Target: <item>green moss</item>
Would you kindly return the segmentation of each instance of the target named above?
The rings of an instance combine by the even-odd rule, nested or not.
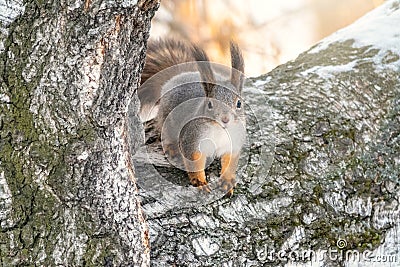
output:
[[[362,252],[366,250],[367,249],[371,249],[380,245],[382,232],[376,230],[372,228],[368,229],[367,229],[361,233],[359,233],[348,235],[343,238],[347,243],[346,249],[354,249]]]
[[[36,119],[29,109],[33,92],[38,85],[42,73],[37,73],[37,78],[27,83],[23,77],[22,70],[26,67],[29,51],[33,50],[30,38],[32,28],[28,22],[22,23],[18,21],[10,29],[11,34],[5,41],[5,52],[0,55],[0,74],[4,79],[0,91],[9,96],[11,104],[1,104],[0,110],[2,114],[3,126],[1,130],[2,141],[2,147],[0,156],[1,166],[9,188],[13,197],[11,218],[13,224],[10,229],[0,235],[0,243],[5,244],[0,252],[3,263],[11,263],[14,257],[22,264],[32,263],[36,254],[31,251],[37,244],[39,236],[56,235],[61,229],[54,224],[54,214],[57,200],[51,195],[44,195],[35,180],[39,178],[35,166],[51,167],[60,161],[60,153],[55,153],[48,141],[57,136],[43,140],[39,140],[39,135],[43,129],[39,129],[35,125]],[[8,58],[9,53],[14,54],[14,61]],[[54,237],[45,245],[51,247],[51,240],[58,240]],[[22,45],[18,45],[15,40],[23,41]],[[10,236],[14,236],[11,242]]]
[[[84,266],[103,266],[105,262],[103,261],[107,260],[112,261],[112,260],[115,256],[113,251],[115,251],[115,248],[112,248],[109,244],[113,244],[112,240],[109,240],[105,238],[98,239],[94,237],[91,237],[88,242],[87,245],[86,252],[83,258],[84,264]]]
[[[318,57],[316,54],[305,53],[301,54],[297,60],[307,62],[311,62],[315,66],[345,65],[351,62],[356,58],[360,58],[360,54],[365,59],[374,57],[379,51],[378,49],[375,49],[370,46],[366,46],[358,48],[353,48],[354,40],[347,40],[347,41],[336,43],[331,44],[323,53],[318,53]],[[306,69],[313,66],[301,66]],[[336,52],[340,50],[340,53]]]
[[[41,118],[34,114],[30,110],[33,93],[43,76],[45,64],[49,59],[50,53],[43,58],[41,62],[36,62],[36,72],[28,83],[23,77],[23,71],[27,66],[32,47],[31,34],[37,29],[32,29],[33,22],[39,14],[38,7],[30,8],[26,7],[26,13],[22,19],[10,26],[10,35],[4,39],[5,52],[0,55],[0,77],[5,78],[1,80],[0,93],[9,96],[11,104],[0,103],[1,122],[0,131],[1,140],[0,144],[1,148],[0,159],[2,169],[13,198],[10,218],[13,223],[9,229],[1,229],[5,232],[0,233],[0,257],[6,266],[32,264],[41,253],[45,253],[47,257],[43,264],[49,266],[54,265],[52,257],[58,237],[64,230],[63,223],[64,209],[59,200],[65,192],[77,193],[70,188],[78,190],[78,186],[67,184],[62,180],[72,168],[64,161],[69,154],[73,154],[74,150],[68,148],[74,147],[76,143],[84,143],[90,145],[96,138],[96,133],[90,125],[79,125],[75,135],[62,132],[53,133],[52,129],[47,129]],[[76,212],[87,218],[76,218],[77,223],[80,219],[84,228],[76,231],[91,235],[94,230],[90,225],[90,215],[85,212]],[[95,244],[102,241],[105,248],[107,242],[94,238],[92,255],[96,253]],[[63,109],[55,102],[50,105],[57,112]],[[48,175],[42,172],[43,178],[38,176],[38,172],[42,168],[49,171]],[[105,257],[112,254],[111,249],[103,251]],[[38,247],[39,240],[45,240],[43,248]],[[94,266],[104,264],[100,255],[99,260]],[[51,191],[43,190],[43,186],[49,186]],[[8,58],[9,53],[13,55],[13,59]],[[12,236],[14,241],[10,241]]]

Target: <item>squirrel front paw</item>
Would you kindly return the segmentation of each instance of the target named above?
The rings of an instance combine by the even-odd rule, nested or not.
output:
[[[211,188],[209,186],[207,181],[206,180],[204,171],[200,171],[198,172],[190,172],[188,173],[190,181],[190,182],[193,186],[197,187],[203,191],[208,193],[211,192]]]
[[[209,184],[205,184],[207,185],[198,186],[198,188],[202,191],[206,193],[210,193],[211,192],[211,188],[210,188]]]
[[[226,176],[222,176],[219,180],[218,183],[218,187],[222,189],[226,194],[227,197],[231,197],[233,194],[233,189],[236,183],[235,181],[235,177],[229,176],[231,177]]]

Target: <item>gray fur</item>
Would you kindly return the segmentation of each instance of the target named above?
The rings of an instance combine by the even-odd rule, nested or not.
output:
[[[245,117],[243,104],[238,108],[238,101],[242,102],[241,93],[243,84],[242,79],[242,73],[233,69],[229,72],[220,66],[216,66],[219,71],[214,71],[209,61],[194,63],[188,63],[175,66],[169,69],[164,68],[157,79],[158,74],[148,80],[139,91],[139,97],[142,102],[141,117],[145,118],[151,106],[155,107],[153,116],[147,116],[148,120],[154,118],[164,146],[179,152],[180,157],[176,163],[183,168],[182,156],[190,160],[193,153],[200,151],[210,157],[220,156],[227,153],[238,154],[245,141]],[[243,60],[237,46],[231,47],[232,63],[243,71]],[[193,58],[201,60],[208,59],[204,52],[197,47],[180,53],[193,53]],[[162,84],[149,83],[151,86],[145,84],[153,78],[158,81],[162,80]],[[185,45],[179,44],[180,48],[196,47],[192,45]],[[151,54],[153,62],[156,56]],[[185,59],[192,58],[186,54]]]

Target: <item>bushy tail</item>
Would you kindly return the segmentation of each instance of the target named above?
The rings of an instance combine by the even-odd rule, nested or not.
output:
[[[184,42],[172,39],[161,39],[159,40],[153,40],[149,41],[146,56],[146,60],[143,72],[141,78],[141,85],[138,90],[138,94],[141,104],[141,109],[139,115],[142,121],[147,121],[152,119],[157,115],[159,102],[161,95],[162,86],[174,76],[187,71],[198,71],[198,64],[186,64],[171,68],[170,67],[189,62],[209,61],[209,60],[205,52],[199,47],[189,42]],[[212,75],[211,68],[202,67],[201,73],[205,80]],[[158,75],[151,79],[150,78],[156,74]]]
[[[178,64],[189,62],[198,61],[209,61],[208,57],[202,49],[195,45],[189,42],[184,42],[173,39],[161,39],[157,40],[150,40],[148,43],[145,66],[141,78],[141,85],[145,82],[151,77],[157,73],[163,70]]]

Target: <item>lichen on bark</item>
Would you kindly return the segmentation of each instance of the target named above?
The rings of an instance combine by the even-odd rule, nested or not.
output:
[[[381,255],[399,256],[395,249],[400,242],[397,236],[400,228],[399,191],[400,163],[399,152],[400,120],[399,106],[400,96],[400,49],[398,45],[385,47],[376,40],[371,40],[371,35],[366,29],[380,29],[388,45],[396,42],[399,32],[397,28],[387,26],[400,21],[399,1],[390,1],[350,28],[340,31],[322,43],[302,54],[295,60],[278,67],[264,76],[248,79],[244,90],[245,102],[255,114],[271,113],[270,118],[255,120],[260,129],[271,129],[270,123],[274,124],[273,139],[260,135],[260,131],[248,129],[252,136],[246,169],[230,199],[222,198],[212,203],[200,201],[197,205],[167,204],[152,198],[152,192],[142,188],[143,206],[148,216],[152,249],[151,259],[154,265],[225,266],[282,266],[290,262],[290,254],[310,250],[320,253],[329,249],[346,252],[380,251]],[[259,146],[274,139],[273,165],[262,165]],[[325,266],[341,266],[349,262],[344,258],[332,259],[326,256],[321,263]],[[252,180],[261,181],[260,190],[252,190]],[[291,263],[307,263],[311,260],[297,257]],[[283,258],[270,253],[283,251]],[[364,259],[361,264],[368,265],[368,259]]]
[[[396,46],[385,48],[375,40],[360,38],[360,31],[383,27],[384,41],[396,45],[399,28],[384,27],[388,22],[397,25],[400,18],[398,1],[392,0],[370,16],[366,24],[342,31],[290,62],[261,77],[248,79],[244,93],[247,106],[251,108],[248,118],[249,143],[243,164],[239,169],[240,178],[233,197],[187,205],[161,202],[141,187],[137,192],[134,174],[139,175],[141,166],[132,166],[131,158],[142,141],[142,128],[137,116],[138,100],[134,92],[143,64],[150,20],[158,5],[157,1],[125,1],[77,2],[51,1],[27,2],[2,24],[0,52],[0,257],[2,265],[149,265],[149,236],[150,232],[152,264],[156,266],[182,265],[197,266],[237,266],[284,265],[288,258],[266,257],[267,252],[283,250],[287,253],[310,249],[320,252],[328,248],[338,248],[338,241],[346,241],[342,251],[383,249],[383,253],[398,255],[399,209],[400,89],[399,68],[400,48]],[[325,259],[324,266],[336,266],[346,261]]]
[[[1,222],[0,247],[2,265],[102,265],[106,264],[128,265],[134,262],[139,265],[148,265],[147,227],[142,215],[132,175],[126,167],[126,149],[124,141],[124,118],[128,104],[133,96],[142,70],[150,20],[158,6],[158,1],[123,1],[119,3],[109,2],[28,1],[23,4],[15,1],[21,5],[20,13],[8,21],[2,21],[2,48],[0,56],[0,137],[0,172],[2,185],[2,209],[7,207]]]

